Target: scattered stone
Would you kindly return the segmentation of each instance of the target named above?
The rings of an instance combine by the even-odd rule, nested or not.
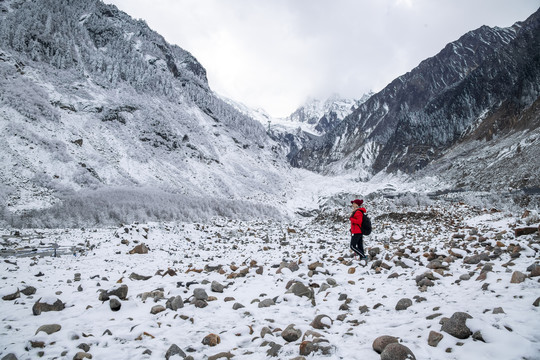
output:
[[[203,288],[197,288],[193,290],[193,296],[198,300],[204,300],[204,301],[208,300],[208,296],[206,292]]]
[[[244,308],[245,306],[239,303],[234,303],[233,305],[233,309],[236,310],[241,309],[239,308]]]
[[[330,328],[333,324],[333,320],[328,316],[323,314],[320,314],[315,317],[315,318],[310,324],[313,328],[321,330],[326,328]],[[330,323],[331,324],[328,324],[324,322],[323,321],[324,318],[328,318]]]
[[[219,335],[212,333],[203,338],[202,343],[203,345],[207,345],[212,347],[218,345],[221,341]]]
[[[273,299],[267,298],[269,299],[264,299],[263,301],[259,302],[258,307],[258,308],[262,308],[269,307],[275,305],[275,303]]]
[[[2,358],[1,360],[18,360],[15,354],[11,353],[9,353],[3,357]]]
[[[505,313],[502,307],[496,307],[498,308],[494,308],[492,312],[494,314],[505,314]]]
[[[110,309],[115,312],[120,310],[121,308],[121,303],[116,297],[112,297],[111,299],[110,297],[109,303]]]
[[[412,352],[407,346],[397,343],[389,343],[384,349],[381,354],[381,360],[417,360]]]
[[[167,309],[164,306],[160,305],[156,305],[152,307],[150,313],[154,315],[164,311]]]
[[[234,357],[234,356],[232,353],[228,352],[221,352],[219,353],[208,357],[208,360],[215,360],[223,358],[230,359]]]
[[[294,327],[296,325],[292,324],[291,324],[287,326],[287,328],[282,331],[281,335],[284,340],[288,342],[293,342],[297,340],[301,337],[302,333],[302,331]]]
[[[409,307],[412,306],[412,300],[407,298],[403,298],[399,300],[394,309],[398,311],[405,310]]]
[[[224,287],[223,285],[216,281],[213,281],[211,284],[211,291],[219,293],[223,293]]]
[[[112,290],[107,291],[101,290],[99,297],[100,302],[101,301],[106,301],[110,299],[110,296],[116,296],[120,299],[122,300],[126,300],[127,299],[128,287],[127,285],[121,285],[120,287],[111,289]]]
[[[20,292],[18,288],[17,291],[12,294],[9,294],[2,297],[2,300],[8,301],[12,301],[18,298],[20,298]]]
[[[267,335],[271,335],[273,336],[272,330],[271,329],[267,327],[264,327],[261,329],[260,336],[262,338],[266,337],[264,336]]]
[[[28,296],[34,295],[36,292],[37,291],[35,287],[31,286],[29,286],[20,291],[25,295]]]
[[[324,355],[330,355],[334,349],[332,346],[326,345],[328,346],[323,346],[321,343],[327,344],[328,342],[323,339],[316,339],[312,341],[303,341],[300,345],[300,355],[307,356],[313,353],[320,352]]]
[[[85,343],[82,343],[77,346],[77,348],[78,348],[84,351],[84,352],[88,352],[90,351],[90,347],[89,345]]]
[[[438,332],[434,331],[430,331],[428,338],[428,344],[429,346],[436,347],[441,340],[443,339],[444,335]]]
[[[540,297],[539,297],[533,302],[533,306],[538,307],[540,306]]]
[[[466,325],[466,320],[472,318],[469,314],[462,312],[457,312],[452,315],[450,319],[445,319],[441,320],[442,324],[441,331],[444,331],[453,336],[459,339],[467,339],[472,333],[470,329]]]
[[[482,335],[480,331],[475,331],[477,332],[473,333],[472,338],[477,341],[481,341],[485,343],[485,340],[484,340]]]
[[[140,281],[144,281],[149,279],[153,276],[145,276],[137,274],[133,272],[132,272],[129,277],[130,279]]]
[[[271,342],[268,344],[270,347],[271,348],[266,351],[267,355],[273,357],[277,357],[280,350],[281,350],[282,346],[283,345],[276,344],[275,342]]]
[[[165,355],[165,359],[167,360],[171,357],[176,355],[180,355],[180,357],[185,358],[186,356],[186,355],[176,344],[172,344],[167,351]]]
[[[398,343],[398,338],[392,336],[386,335],[382,335],[384,336],[380,336],[375,339],[372,345],[373,350],[380,354],[384,349],[386,346],[392,343]]]
[[[141,243],[133,248],[133,249],[129,251],[129,254],[147,254],[149,250],[147,246],[143,243]]]
[[[172,297],[167,300],[166,304],[166,308],[176,311],[180,308],[182,308],[184,307],[184,303],[182,297],[178,295],[179,296]]]
[[[92,355],[90,353],[82,352],[77,352],[73,358],[73,360],[79,360],[88,359],[92,359]]]
[[[534,264],[533,265],[528,267],[527,270],[528,271],[530,272],[529,277],[536,277],[540,276],[540,265]]]
[[[467,257],[464,258],[463,262],[466,264],[477,264],[481,262],[482,261],[488,261],[490,260],[489,255],[490,254],[486,252],[484,253],[483,253]]]
[[[511,283],[521,283],[525,281],[526,277],[526,275],[518,271],[514,271],[513,275],[512,273]]]
[[[42,311],[43,312],[54,311],[59,311],[64,310],[65,306],[60,299],[56,299],[53,303],[52,300],[44,302],[41,302],[41,297],[34,305],[32,309],[34,315],[40,315]]]
[[[61,330],[61,325],[55,324],[49,324],[47,325],[43,325],[38,328],[35,334],[37,335],[40,331],[42,331],[49,335],[53,333],[57,332]]]

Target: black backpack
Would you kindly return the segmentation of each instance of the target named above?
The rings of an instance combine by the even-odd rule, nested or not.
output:
[[[363,213],[363,215],[361,227],[361,231],[363,235],[370,235],[372,231],[372,227],[371,220],[366,213]]]

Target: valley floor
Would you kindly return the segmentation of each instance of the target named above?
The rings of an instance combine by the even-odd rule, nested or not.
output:
[[[540,352],[540,263],[540,239],[538,233],[515,237],[513,227],[538,226],[538,219],[512,218],[501,212],[478,211],[459,204],[380,212],[373,214],[374,233],[365,240],[371,257],[367,266],[353,258],[349,248],[348,222],[302,219],[286,224],[267,221],[244,222],[219,219],[207,224],[168,223],[132,224],[113,229],[21,230],[19,234],[3,230],[1,247],[0,359],[12,353],[16,359],[83,358],[89,354],[95,359],[154,359],[191,357],[195,359],[294,359],[309,358],[374,360],[382,358],[373,348],[374,341],[382,335],[394,336],[419,359],[537,359]],[[460,311],[471,317],[456,322],[454,326],[465,332],[462,340],[450,334],[452,326],[442,327],[441,323],[454,321]],[[59,257],[51,257],[56,242]]]

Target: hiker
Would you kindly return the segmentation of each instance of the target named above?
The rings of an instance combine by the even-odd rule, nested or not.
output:
[[[357,199],[351,201],[353,210],[350,217],[351,227],[351,238],[350,247],[355,254],[359,256],[359,260],[366,260],[367,262],[367,257],[364,253],[363,242],[363,236],[361,228],[364,215],[366,213],[366,209],[363,207],[359,207],[363,204],[363,200]]]

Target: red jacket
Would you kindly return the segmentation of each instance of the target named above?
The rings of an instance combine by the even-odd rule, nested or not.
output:
[[[363,214],[366,212],[366,208],[358,208],[352,215],[350,218],[351,224],[351,230],[350,230],[352,234],[358,234],[362,233],[361,230],[361,226],[363,218]]]

